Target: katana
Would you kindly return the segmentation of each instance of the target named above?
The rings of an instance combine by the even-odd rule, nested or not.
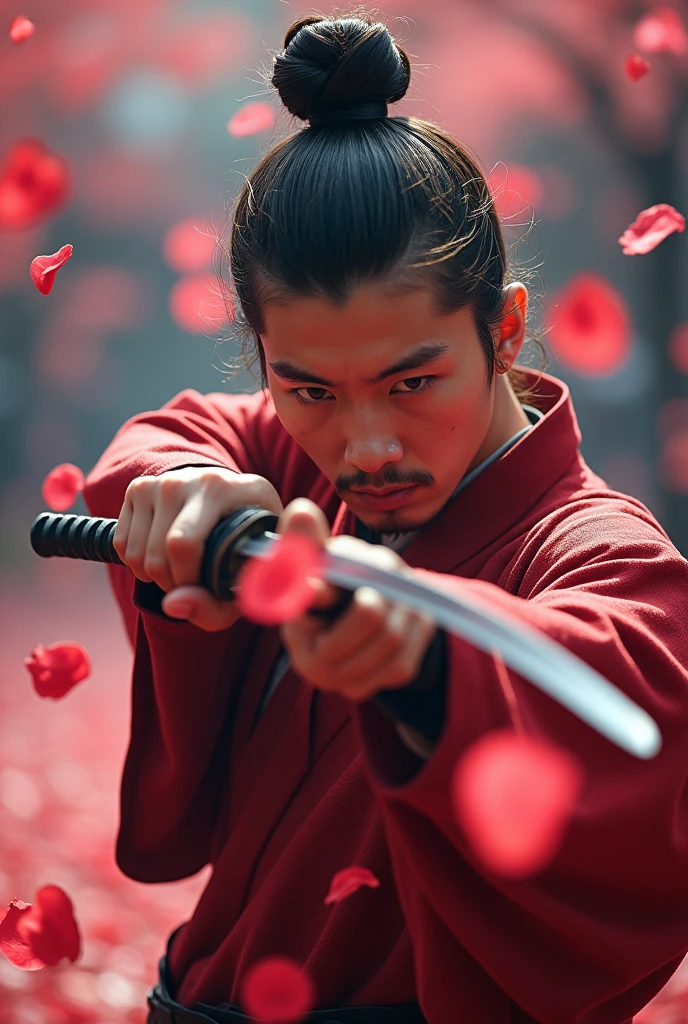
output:
[[[449,594],[410,575],[371,566],[350,555],[323,552],[321,578],[344,592],[341,600],[330,608],[310,612],[332,620],[347,606],[356,588],[371,585],[389,600],[430,616],[440,627],[492,656],[498,654],[506,665],[616,745],[640,759],[652,758],[661,750],[660,729],[650,715],[602,675],[570,651],[546,635],[470,594]],[[279,517],[265,509],[249,505],[218,521],[205,544],[199,583],[221,601],[235,598],[242,567],[250,560],[269,557],[283,538],[273,532]],[[38,515],[30,528],[33,551],[43,557],[67,557],[123,565],[112,543],[118,520],[45,512]]]

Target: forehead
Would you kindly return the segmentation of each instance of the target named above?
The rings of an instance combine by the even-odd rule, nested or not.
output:
[[[449,316],[438,314],[434,308],[434,298],[430,289],[420,288],[392,296],[375,287],[358,288],[345,305],[337,306],[322,298],[300,297],[287,302],[267,303],[264,312],[265,329],[261,338],[268,360],[286,358],[309,363],[312,367],[341,366],[350,359],[365,360],[367,365],[373,365],[377,359],[386,359],[424,341],[440,339],[450,341],[466,331],[472,323],[471,312],[467,307]]]

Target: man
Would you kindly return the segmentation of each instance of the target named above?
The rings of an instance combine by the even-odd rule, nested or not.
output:
[[[264,345],[270,396],[181,393],[159,411],[137,415],[125,423],[88,477],[84,497],[92,514],[121,517],[115,543],[126,565],[108,569],[135,651],[131,739],[123,776],[117,863],[131,878],[152,883],[187,877],[211,862],[214,871],[190,921],[174,934],[165,966],[168,1001],[221,1020],[219,1006],[240,1007],[243,975],[253,962],[274,952],[294,957],[316,984],[317,1005],[343,1021],[564,1022],[622,1024],[650,999],[676,970],[688,947],[685,730],[688,726],[687,564],[640,501],[612,491],[585,464],[568,388],[553,376],[526,371],[533,404],[520,405],[508,378],[524,341],[527,292],[519,282],[505,289],[504,315],[495,342],[500,367],[491,383],[469,308],[440,318],[422,288],[392,301],[376,287],[359,288],[344,307],[307,297],[267,310]],[[224,498],[232,508],[250,486],[281,510],[279,532],[302,531],[334,550],[355,545],[360,558],[408,567],[446,588],[474,594],[566,646],[630,696],[658,722],[665,744],[656,759],[641,762],[614,746],[512,671],[505,685],[494,659],[364,587],[333,626],[306,615],[280,628],[258,628],[196,585],[202,547]],[[500,878],[477,861],[450,808],[450,777],[458,757],[485,732],[514,724],[516,715],[528,733],[575,752],[585,767],[586,784],[555,860],[538,875],[519,880]],[[381,883],[331,906],[323,903],[333,873],[352,864],[370,869]],[[383,691],[397,711],[392,719],[370,699]],[[332,603],[336,593],[323,583],[318,604]],[[344,1016],[354,1007],[373,1007],[362,1016]]]

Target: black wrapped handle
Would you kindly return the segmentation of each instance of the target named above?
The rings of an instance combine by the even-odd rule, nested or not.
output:
[[[232,600],[239,573],[249,556],[242,554],[242,544],[249,539],[258,539],[266,535],[272,535],[278,521],[278,515],[258,506],[246,506],[219,520],[211,532],[205,544],[199,583],[206,588],[219,600]],[[112,544],[118,520],[43,511],[32,523],[30,538],[33,550],[41,557],[65,557],[120,565],[124,564]],[[312,609],[309,614],[333,622],[352,600],[353,591],[341,590],[342,596],[334,605],[324,609]]]

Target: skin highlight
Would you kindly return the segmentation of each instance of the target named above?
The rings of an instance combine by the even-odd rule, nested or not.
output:
[[[263,344],[270,392],[281,424],[324,474],[362,522],[380,532],[409,531],[426,525],[444,506],[460,480],[529,422],[506,376],[524,343],[528,293],[523,283],[516,282],[504,288],[504,313],[494,345],[503,365],[488,387],[486,362],[469,307],[444,317],[434,312],[432,292],[422,287],[391,300],[380,287],[360,287],[345,306],[337,307],[320,298],[304,297],[266,306]],[[405,485],[418,484],[405,504],[394,510],[372,510],[351,490]],[[374,377],[426,343],[447,350],[422,366],[402,370],[372,384]],[[299,380],[280,377],[290,365],[310,375]],[[333,382],[328,388],[317,381]]]

